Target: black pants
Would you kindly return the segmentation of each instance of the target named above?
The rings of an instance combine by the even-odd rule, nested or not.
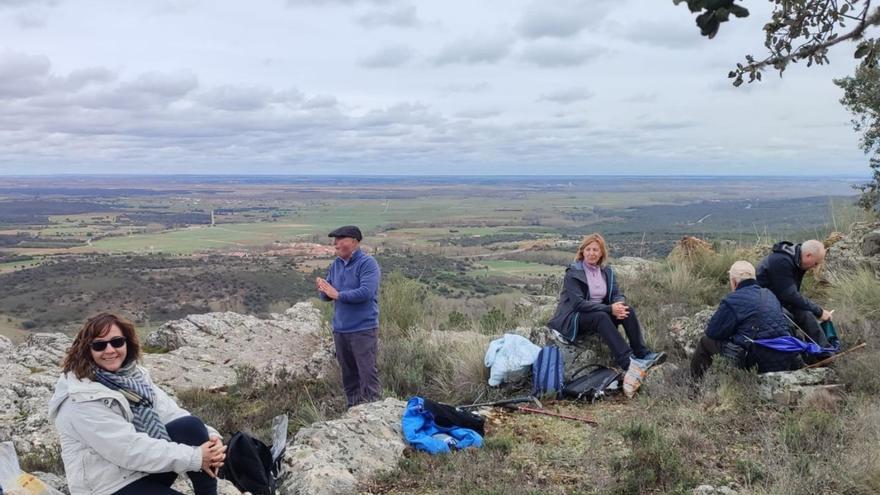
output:
[[[634,355],[638,358],[644,357],[649,351],[647,347],[634,309],[630,306],[628,318],[618,319],[609,313],[599,311],[580,313],[578,319],[578,335],[580,336],[598,333],[610,350],[613,358],[619,367],[625,370],[629,367],[630,357]],[[629,344],[625,341],[617,329],[622,325]]]
[[[701,378],[705,372],[711,365],[713,361],[713,356],[721,353],[722,349],[723,341],[712,339],[704,334],[700,339],[690,363],[691,375],[695,378]]]
[[[378,340],[378,329],[373,329],[349,333],[333,333],[337,360],[340,366],[344,390],[348,407],[363,403],[372,402],[381,398],[381,385],[377,366]]]
[[[195,446],[199,446],[209,440],[209,433],[203,421],[195,416],[185,416],[172,421],[165,425],[172,442]],[[151,474],[132,483],[115,492],[115,495],[182,495],[181,493],[170,488],[178,476],[176,472]],[[211,477],[202,471],[186,473],[192,482],[195,495],[217,495],[217,480]]]
[[[812,312],[806,310],[794,309],[785,308],[790,313],[793,321],[817,344],[821,347],[827,347],[830,345],[818,320]],[[802,338],[799,334],[797,338]]]

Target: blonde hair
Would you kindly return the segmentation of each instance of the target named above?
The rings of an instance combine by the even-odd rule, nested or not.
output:
[[[583,261],[584,257],[583,250],[590,244],[594,242],[598,244],[601,254],[598,263],[599,266],[603,265],[607,257],[607,249],[605,240],[599,233],[592,233],[584,237],[578,249],[575,259],[577,261]]]

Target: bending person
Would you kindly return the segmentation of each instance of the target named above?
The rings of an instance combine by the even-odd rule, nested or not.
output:
[[[757,367],[759,372],[784,371],[800,368],[803,364],[799,354],[775,351],[750,342],[754,340],[789,336],[789,326],[779,302],[771,291],[758,285],[755,279],[755,267],[747,261],[736,261],[729,270],[729,280],[731,291],[722,301],[705,329],[705,335],[701,337],[691,361],[691,374],[696,378],[700,378],[711,364],[714,355],[720,354],[731,359],[736,366],[743,368]]]
[[[59,432],[62,458],[71,495],[167,495],[181,493],[170,488],[178,474],[186,472],[190,478],[196,495],[217,495],[217,472],[224,462],[226,449],[217,432],[179,406],[163,391],[153,383],[145,370],[137,365],[141,355],[139,342],[133,325],[115,315],[103,313],[87,320],[78,333],[62,364],[63,373],[55,385],[55,392],[49,403],[50,416]]]
[[[549,327],[559,332],[570,344],[589,334],[598,334],[610,350],[614,360],[621,369],[635,371],[634,376],[643,377],[646,369],[665,360],[665,353],[652,352],[647,346],[634,309],[626,303],[626,299],[620,290],[611,267],[604,266],[607,256],[606,242],[600,234],[594,233],[585,237],[580,245],[574,262],[566,270],[559,302],[554,316],[548,323]],[[618,326],[623,326],[626,340],[620,334]]]

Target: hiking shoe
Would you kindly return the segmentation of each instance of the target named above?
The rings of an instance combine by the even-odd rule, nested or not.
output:
[[[631,358],[629,366],[624,376],[623,385],[624,394],[627,398],[631,398],[635,395],[646,375],[647,365],[644,361],[636,358]]]
[[[639,359],[646,364],[646,369],[663,363],[666,361],[667,356],[665,352],[655,352],[651,351]]]

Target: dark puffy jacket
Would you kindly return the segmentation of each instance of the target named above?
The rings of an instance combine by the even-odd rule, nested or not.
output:
[[[624,301],[625,297],[619,289],[613,271],[610,266],[602,267],[602,273],[607,288],[605,297],[602,302],[596,302],[590,301],[589,289],[582,260],[571,264],[566,270],[560,295],[560,300],[554,315],[547,325],[561,334],[569,341],[574,341],[577,336],[577,326],[578,314],[584,312],[602,311],[611,314],[611,303]]]
[[[822,314],[822,308],[800,293],[800,289],[805,270],[800,268],[801,252],[801,244],[795,245],[787,241],[783,241],[774,245],[771,253],[762,260],[757,268],[757,279],[758,284],[772,291],[784,307],[790,310],[807,310],[819,318]]]
[[[749,279],[741,282],[736,289],[724,298],[704,331],[708,337],[721,341],[732,341],[750,350],[744,364],[748,367],[757,365],[759,372],[778,371],[793,369],[799,362],[799,355],[795,353],[786,353],[771,350],[758,345],[752,345],[749,341],[791,335],[789,331],[789,323],[784,314],[781,305],[772,292],[759,286],[755,280]]]

